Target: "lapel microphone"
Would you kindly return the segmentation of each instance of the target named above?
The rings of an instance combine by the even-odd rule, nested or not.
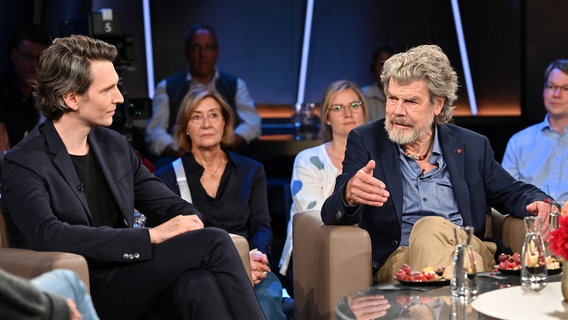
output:
[[[418,176],[416,177],[419,178],[420,178],[424,177],[425,169],[422,169],[422,170]]]

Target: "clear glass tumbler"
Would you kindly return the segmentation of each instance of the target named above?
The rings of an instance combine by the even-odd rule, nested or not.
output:
[[[535,291],[541,291],[547,284],[547,270],[545,260],[545,247],[541,235],[541,230],[543,223],[541,218],[536,216],[529,216],[524,218],[526,231],[525,238],[522,249],[521,262],[521,284],[523,288],[529,289]]]
[[[319,131],[320,125],[320,118],[317,111],[318,107],[315,103],[305,103],[301,104],[296,104],[295,107],[294,113],[291,119],[295,129],[295,140],[312,140],[316,139]]]
[[[470,226],[461,227],[457,226],[454,230],[455,245],[453,269],[453,273],[451,281],[451,290],[452,296],[468,298],[476,294],[477,294],[476,267],[475,264],[474,251],[470,241],[473,238],[474,228]]]
[[[552,231],[558,228],[558,219],[562,214],[563,207],[566,212],[568,210],[568,206],[566,206],[566,201],[560,200],[553,200],[549,203],[551,204],[550,215],[550,224],[549,231]]]

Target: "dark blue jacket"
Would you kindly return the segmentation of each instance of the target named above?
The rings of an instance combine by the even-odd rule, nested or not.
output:
[[[343,165],[343,173],[337,178],[335,190],[322,207],[322,219],[325,224],[336,225],[344,225],[357,224],[368,231],[371,237],[373,254],[372,258],[374,269],[382,266],[388,257],[400,245],[403,198],[402,176],[399,157],[399,147],[389,139],[382,119],[365,124],[352,130],[349,135]],[[477,237],[484,238],[486,215],[490,205],[501,212],[510,213],[519,218],[528,215],[525,206],[534,201],[546,199],[546,195],[534,186],[516,180],[495,161],[493,151],[487,138],[475,132],[449,124],[442,124],[437,126],[439,140],[450,177],[459,210],[463,218],[464,225],[473,226]],[[373,176],[385,183],[390,196],[386,203],[381,207],[375,207],[360,205],[353,207],[345,207],[343,197],[346,184],[353,175],[367,164],[373,158],[376,163]]]
[[[138,253],[136,259],[141,261],[153,258],[148,228],[133,228],[135,208],[147,216],[147,226],[156,226],[179,214],[200,214],[196,207],[183,200],[170,190],[143,165],[126,140],[118,133],[110,129],[99,127],[92,129],[88,137],[90,151],[94,153],[110,190],[124,219],[124,228],[94,227],[86,198],[80,187],[80,181],[70,156],[54,126],[52,121],[48,120],[35,128],[15,147],[7,153],[2,164],[2,209],[6,217],[12,246],[45,251],[60,251],[76,253],[84,256],[88,259],[110,262],[118,262],[125,261],[125,254]]]

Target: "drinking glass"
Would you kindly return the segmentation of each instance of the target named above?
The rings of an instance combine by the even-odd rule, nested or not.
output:
[[[294,126],[295,130],[295,140],[312,140],[316,139],[319,131],[320,125],[320,119],[318,115],[316,103],[304,103],[302,104],[296,104],[295,108],[294,113],[291,120]]]
[[[474,251],[471,242],[473,235],[474,228],[470,226],[461,227],[457,226],[454,230],[455,246],[453,266],[453,273],[451,281],[451,290],[452,296],[469,298],[477,293],[476,270],[475,264]]]
[[[541,218],[537,216],[529,216],[524,218],[524,220],[526,231],[525,238],[522,249],[521,262],[521,283],[523,288],[538,291],[542,290],[547,284],[547,272],[545,260],[545,250],[544,243],[541,236],[541,230],[543,223]]]
[[[565,204],[566,206],[566,202],[562,200],[552,200],[550,203],[551,207],[550,212],[550,222],[549,231],[552,231],[558,228],[558,219],[562,214],[562,209]]]

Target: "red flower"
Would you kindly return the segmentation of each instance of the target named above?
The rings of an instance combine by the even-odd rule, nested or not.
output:
[[[563,258],[564,260],[568,260],[568,216],[560,216],[559,219],[559,227],[552,231],[549,239],[550,249],[554,252],[556,256]]]

